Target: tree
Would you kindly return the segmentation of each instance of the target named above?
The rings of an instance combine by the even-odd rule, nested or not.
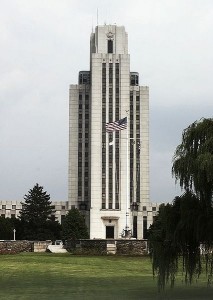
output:
[[[72,208],[68,213],[65,218],[62,224],[62,238],[66,240],[69,239],[88,239],[89,237],[87,226],[86,227],[84,216],[80,213],[78,209],[74,208]]]
[[[182,138],[182,142],[176,149],[174,157],[173,162],[172,172],[176,179],[180,181],[180,186],[187,191],[189,190],[194,191],[199,198],[202,204],[207,210],[212,206],[213,184],[213,119],[202,119],[193,123],[187,128],[183,131]]]
[[[165,284],[169,281],[173,286],[178,268],[178,262],[181,256],[183,263],[183,272],[185,272],[185,281],[191,283],[195,275],[199,276],[204,270],[202,262],[205,258],[205,270],[209,275],[209,281],[212,276],[213,270],[213,256],[212,252],[213,244],[213,208],[212,204],[213,188],[213,119],[203,119],[193,123],[183,131],[182,142],[176,149],[173,161],[172,172],[176,179],[180,181],[180,185],[185,191],[183,195],[174,199],[173,203],[161,206],[156,220],[151,227],[149,231],[149,241],[153,262],[153,272],[158,275],[158,284],[160,289],[165,287]],[[202,244],[203,251],[199,250]]]
[[[13,226],[10,218],[5,218],[1,216],[0,217],[0,240],[9,240],[13,239],[13,231],[14,227]]]
[[[51,239],[58,238],[58,233],[60,229],[60,224],[54,220],[52,215],[54,212],[52,204],[51,206],[50,195],[45,191],[43,191],[43,187],[38,185],[38,182],[24,197],[25,201],[22,205],[22,209],[20,212],[20,218],[23,228],[24,228],[22,237],[26,239],[42,240],[47,239]],[[55,227],[56,232],[51,231]],[[55,232],[57,236],[55,238]]]

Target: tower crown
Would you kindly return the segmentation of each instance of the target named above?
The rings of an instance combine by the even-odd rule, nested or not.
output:
[[[98,53],[105,54],[109,53],[116,54],[128,54],[128,36],[125,30],[125,26],[109,25],[97,25],[95,29],[95,33],[91,33],[91,52],[94,53]]]

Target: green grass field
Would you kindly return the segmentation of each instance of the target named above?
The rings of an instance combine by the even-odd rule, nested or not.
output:
[[[16,255],[0,255],[0,262],[1,277],[0,282],[0,299],[39,299],[128,299],[132,300],[137,299],[213,299],[213,288],[206,288],[206,278],[201,278],[198,283],[191,286],[186,286],[177,280],[176,287],[172,290],[167,288],[166,292],[159,294],[157,291],[156,280],[153,279],[150,259],[146,257],[96,256],[75,256],[68,254],[60,254],[42,253],[38,254],[34,253],[27,253]]]

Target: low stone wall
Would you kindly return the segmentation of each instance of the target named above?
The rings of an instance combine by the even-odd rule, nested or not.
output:
[[[86,239],[88,240],[68,240],[65,247],[67,251],[72,253],[75,254],[96,255],[103,255],[107,254],[107,245],[106,240],[100,240],[96,239],[92,240]]]
[[[0,254],[17,254],[23,252],[32,252],[33,250],[33,242],[29,241],[0,241]]]
[[[73,254],[92,255],[106,255],[107,253],[107,244],[115,244],[116,254],[117,255],[146,255],[148,254],[147,247],[147,241],[145,240],[134,240],[128,239],[110,240],[98,239],[94,239],[92,240],[68,240],[66,245],[65,247],[67,251],[73,253]]]
[[[119,255],[146,255],[148,254],[147,247],[147,241],[145,240],[117,240],[116,243],[116,247],[117,249],[116,254]]]
[[[147,255],[147,240],[136,240],[126,239],[113,240],[95,239],[91,240],[87,239],[85,240],[78,240],[74,241],[72,240],[68,240],[65,247],[67,251],[74,254],[87,255],[107,255],[107,244],[115,244],[115,251],[116,255]],[[0,241],[0,254],[17,254],[23,252],[46,252],[47,247],[53,243],[50,241]]]

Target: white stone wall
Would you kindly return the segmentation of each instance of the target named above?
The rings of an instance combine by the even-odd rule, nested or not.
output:
[[[107,45],[106,40],[110,38],[109,33],[113,34],[112,38],[113,42],[113,53],[116,54],[127,54],[128,52],[128,37],[126,32],[124,26],[109,25],[105,25],[101,26],[97,26],[95,30],[95,52],[98,53],[103,54],[107,54]]]
[[[70,85],[70,89],[69,110],[69,159],[68,180],[68,190],[69,208],[71,208],[71,205],[75,205],[77,208],[78,192],[78,113],[79,93],[79,89],[78,85]]]
[[[0,216],[4,216],[5,218],[18,217],[22,208],[22,206],[21,202],[25,203],[24,202],[24,198],[23,200],[19,201],[0,200]],[[54,214],[57,220],[61,223],[61,217],[66,215],[69,209],[69,202],[67,201],[54,201],[53,200],[52,205],[55,206],[55,212]]]
[[[133,215],[137,215],[138,223],[137,228],[138,238],[143,238],[143,218],[146,217],[148,226],[152,221],[152,216],[156,213],[144,212],[142,207],[151,205],[149,197],[149,91],[148,87],[138,86],[130,86],[130,57],[128,53],[128,37],[123,26],[110,25],[96,26],[95,33],[91,33],[90,48],[91,95],[91,104],[90,108],[91,116],[90,128],[91,162],[91,167],[90,171],[91,179],[91,197],[90,220],[90,238],[106,238],[106,226],[114,226],[115,230],[115,238],[119,238],[126,224],[132,230],[132,225]],[[109,106],[109,64],[113,62],[113,92],[115,89],[115,63],[119,63],[120,69],[119,79],[120,107],[120,119],[126,117],[130,107],[130,90],[132,90],[135,98],[138,92],[140,96],[140,200],[140,204],[137,212],[131,212],[129,200],[130,196],[129,164],[129,160],[130,152],[127,159],[127,132],[129,138],[130,128],[119,132],[120,140],[120,146],[119,185],[120,189],[119,198],[119,209],[115,209],[115,196],[113,196],[113,207],[109,210],[108,203],[108,173],[109,168],[108,153],[108,135],[106,141],[106,209],[102,209],[102,64],[106,63],[106,111],[108,112]],[[77,206],[77,154],[76,144],[78,146],[77,133],[73,133],[74,138],[70,143],[69,176],[69,203]],[[74,126],[78,126],[78,114],[76,105],[78,90],[78,86],[71,86],[73,95],[69,100],[74,102],[70,104],[70,129],[75,131],[72,123],[74,120]],[[115,157],[113,163],[113,195],[115,195]],[[108,53],[108,41],[110,38],[113,42],[113,53]],[[136,198],[136,174],[133,174],[135,186],[134,200]],[[136,119],[134,115],[134,132],[136,132]],[[113,97],[113,101],[115,105],[115,91]],[[127,224],[126,223],[126,212],[128,213]],[[106,123],[108,120],[108,113],[106,115]],[[136,170],[136,161],[133,169]],[[128,139],[128,150],[130,141]],[[115,109],[112,115],[115,116]],[[73,140],[76,145],[72,145]],[[116,149],[113,149],[114,154]]]
[[[105,226],[110,226],[105,218],[110,216],[113,218],[110,224],[114,224],[115,228],[115,238],[119,237],[126,224],[127,196],[129,183],[127,177],[126,130],[120,132],[120,177],[120,209],[115,211],[115,204],[113,203],[114,209],[107,210],[108,206],[103,210],[101,209],[102,197],[102,105],[102,63],[106,63],[107,77],[108,79],[108,69],[109,63],[114,63],[118,62],[120,66],[120,118],[124,118],[126,116],[129,109],[129,102],[130,94],[129,87],[130,65],[130,57],[127,53],[128,47],[127,36],[124,27],[118,27],[114,26],[98,26],[96,29],[95,39],[96,49],[96,53],[92,53],[91,60],[91,95],[92,99],[91,112],[92,117],[91,124],[91,198],[90,221],[90,238],[106,238],[106,230]],[[113,48],[115,53],[111,54],[107,54],[107,33],[113,33]],[[106,111],[108,111],[108,91],[109,87],[107,81],[106,94]],[[108,180],[106,180],[106,204],[108,203]],[[108,162],[107,160],[106,169],[106,179],[108,178]],[[132,220],[128,215],[128,223]],[[115,93],[113,96],[113,100],[115,103]],[[114,76],[115,78],[115,72],[113,72]]]
[[[91,63],[91,128],[91,190],[91,197],[90,220],[90,238],[98,238],[102,232],[100,218],[99,214],[101,206],[102,200],[102,113],[101,115],[102,107],[102,55],[100,54],[93,53]]]
[[[149,205],[150,201],[149,194],[149,88],[145,86],[141,86],[140,89],[140,122],[140,127],[141,145],[140,154],[141,158],[140,163],[140,186],[141,206],[145,205]]]
[[[1,200],[0,203],[0,215],[6,217],[4,218],[9,218],[14,217],[12,216],[18,217],[20,209],[22,208],[20,201],[11,201]]]

